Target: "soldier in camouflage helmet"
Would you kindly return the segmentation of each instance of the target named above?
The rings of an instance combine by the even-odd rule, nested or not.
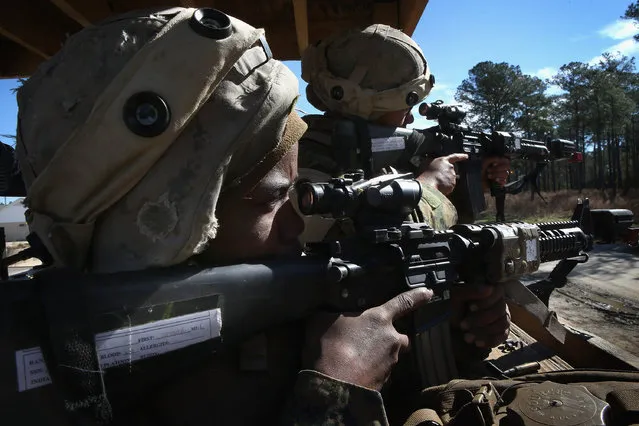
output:
[[[336,117],[357,117],[381,125],[404,127],[413,121],[411,109],[428,95],[434,84],[434,77],[420,47],[407,34],[386,25],[376,24],[361,30],[352,30],[337,34],[308,48],[302,57],[302,77],[308,84],[306,91],[309,102],[326,114],[319,116],[304,116],[309,128],[300,142],[299,153],[300,176],[315,181],[324,180],[337,173],[337,163],[333,160],[330,148],[332,124]],[[454,354],[460,359],[471,353],[478,359],[488,354],[489,348],[494,347],[506,339],[510,325],[509,314],[502,287],[496,286],[456,289],[452,296],[453,315],[450,323],[460,343]],[[422,185],[422,199],[416,212],[418,221],[428,223],[436,229],[447,229],[458,221],[456,210],[446,196],[453,191],[456,181],[454,163],[468,159],[466,154],[454,154],[421,163],[417,178]],[[301,238],[303,242],[321,240],[329,232],[331,236],[350,230],[341,223],[336,224],[330,218],[306,217],[306,228]],[[505,184],[510,162],[504,158],[494,158],[484,161],[484,187],[488,189],[488,179]],[[477,310],[468,314],[468,307]]]
[[[262,30],[212,10],[174,9],[120,15],[77,33],[19,89],[17,154],[27,190],[28,225],[53,258],[53,266],[86,271],[113,272],[191,263],[207,265],[244,261],[260,256],[300,253],[298,237],[304,226],[290,202],[288,193],[297,175],[297,142],[307,127],[293,109],[298,93],[297,78],[281,63],[272,58]],[[189,370],[179,377],[152,377],[157,386],[123,401],[109,400],[109,388],[99,387],[101,394],[65,403],[65,409],[77,415],[99,413],[101,425],[112,419],[118,424],[275,424],[284,418],[284,424],[388,424],[379,391],[409,339],[395,330],[393,320],[425,303],[433,293],[419,288],[357,315],[319,314],[305,323],[270,330],[239,347],[211,354],[205,365],[185,365]],[[39,412],[47,413],[47,424],[66,424],[61,400],[55,393],[64,383],[38,389]],[[87,385],[101,379],[103,371],[82,371]]]
[[[376,24],[361,30],[350,30],[333,36],[307,48],[302,57],[302,77],[307,83],[306,94],[310,103],[318,109],[325,112],[324,116],[307,115],[303,118],[310,126],[300,144],[300,175],[312,180],[323,179],[335,173],[336,165],[329,150],[331,125],[335,117],[355,116],[378,124],[396,127],[404,127],[413,122],[412,107],[424,99],[432,89],[435,79],[421,49],[412,39],[402,32],[386,25]],[[466,154],[454,154],[445,157],[424,161],[419,170],[418,179],[422,184],[423,194],[419,209],[420,217],[437,229],[446,229],[457,222],[457,212],[446,196],[454,190],[456,179],[453,163],[467,159]],[[509,165],[507,159],[492,159],[486,162],[484,176],[504,185]],[[306,242],[321,239],[332,223],[328,220],[322,221],[317,218],[309,218],[302,240]]]

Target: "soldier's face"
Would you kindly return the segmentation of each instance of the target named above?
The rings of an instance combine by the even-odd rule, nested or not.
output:
[[[203,261],[214,263],[231,263],[264,256],[302,253],[298,237],[304,229],[304,222],[296,212],[289,198],[289,192],[297,178],[297,162],[298,150],[296,144],[256,186],[249,194],[231,190],[224,193],[219,200],[216,214],[219,222],[218,234],[201,257]]]

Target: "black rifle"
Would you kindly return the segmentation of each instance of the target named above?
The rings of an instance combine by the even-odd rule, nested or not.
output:
[[[405,223],[404,218],[420,201],[421,187],[409,174],[384,175],[371,180],[363,180],[360,173],[322,183],[301,183],[297,189],[300,210],[305,214],[322,214],[353,221],[356,234],[347,238],[311,245],[305,256],[209,268],[190,265],[108,274],[87,274],[65,269],[44,269],[0,284],[2,323],[0,330],[0,400],[0,417],[9,424],[18,419],[28,425],[47,418],[48,411],[43,405],[53,386],[39,386],[53,380],[56,391],[64,397],[67,410],[79,416],[109,420],[111,408],[123,406],[161,383],[161,379],[234,346],[251,336],[285,322],[303,319],[317,309],[350,312],[376,306],[411,288],[426,286],[433,289],[436,297],[425,309],[445,308],[451,286],[477,282],[502,283],[536,271],[542,262],[583,257],[592,247],[592,236],[575,221],[547,224],[528,224],[458,225],[447,231],[435,231],[425,223]],[[142,324],[162,324],[164,332],[135,333]],[[202,337],[202,330],[214,330],[192,345],[182,345],[190,334]],[[122,348],[108,342],[119,337],[126,339]],[[184,319],[193,314],[204,316],[191,324]],[[16,361],[22,356],[22,368],[16,375]],[[28,390],[17,392],[17,382]],[[39,410],[32,408],[37,401]]]
[[[424,157],[434,158],[455,153],[467,153],[470,159],[456,164],[459,180],[454,191],[450,196],[458,211],[459,223],[472,223],[486,207],[481,171],[483,158],[504,156],[509,158],[533,161],[536,165],[534,170],[522,178],[503,187],[491,186],[491,194],[496,198],[497,222],[505,221],[504,213],[505,195],[519,193],[529,183],[538,193],[537,180],[540,172],[552,161],[565,160],[573,162],[581,161],[582,155],[578,153],[574,142],[562,139],[549,139],[545,142],[521,138],[512,133],[496,131],[491,134],[473,130],[460,124],[466,115],[459,107],[438,102],[430,104],[420,104],[420,113],[430,119],[438,119],[438,125],[422,130],[414,130],[377,125],[358,117],[339,118],[329,117],[314,117],[315,124],[331,130],[329,152],[336,165],[335,170],[325,170],[334,177],[355,170],[362,170],[367,179],[388,171],[388,166],[395,167],[400,171],[417,171]]]
[[[466,114],[458,105],[445,105],[441,100],[429,104],[425,102],[419,106],[419,113],[429,119],[438,121],[438,125],[420,131],[429,136],[442,142],[442,155],[453,153],[467,153],[470,159],[456,164],[460,180],[450,197],[457,209],[461,222],[473,222],[478,214],[486,208],[483,192],[481,171],[483,158],[498,157],[507,157],[511,159],[529,160],[535,163],[535,168],[521,179],[507,184],[503,187],[491,185],[491,194],[496,200],[496,221],[505,221],[505,194],[517,194],[530,184],[533,190],[541,196],[538,185],[539,175],[550,162],[562,160],[573,162],[582,162],[582,154],[577,152],[575,142],[563,139],[549,138],[544,142],[521,138],[512,133],[500,131],[490,133],[473,130],[461,124]]]

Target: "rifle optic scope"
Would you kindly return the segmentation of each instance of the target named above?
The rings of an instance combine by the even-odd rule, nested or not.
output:
[[[444,122],[456,124],[461,124],[467,113],[461,109],[459,105],[454,105],[444,104],[442,100],[439,100],[431,103],[421,103],[418,109],[419,114],[430,120],[440,120]]]
[[[377,178],[367,180],[359,179],[355,182],[352,175],[344,175],[344,177],[332,179],[326,183],[301,182],[297,187],[299,209],[305,215],[319,214],[324,215],[330,215],[335,218],[353,217],[364,208],[387,212],[407,214],[416,208],[421,198],[422,191],[420,185],[416,180],[399,178],[395,175],[383,175]],[[355,178],[361,177],[356,174]]]

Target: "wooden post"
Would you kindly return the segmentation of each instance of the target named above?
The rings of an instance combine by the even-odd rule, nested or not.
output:
[[[298,48],[300,56],[301,56],[308,45],[308,21],[307,4],[307,0],[293,0],[294,16]]]

